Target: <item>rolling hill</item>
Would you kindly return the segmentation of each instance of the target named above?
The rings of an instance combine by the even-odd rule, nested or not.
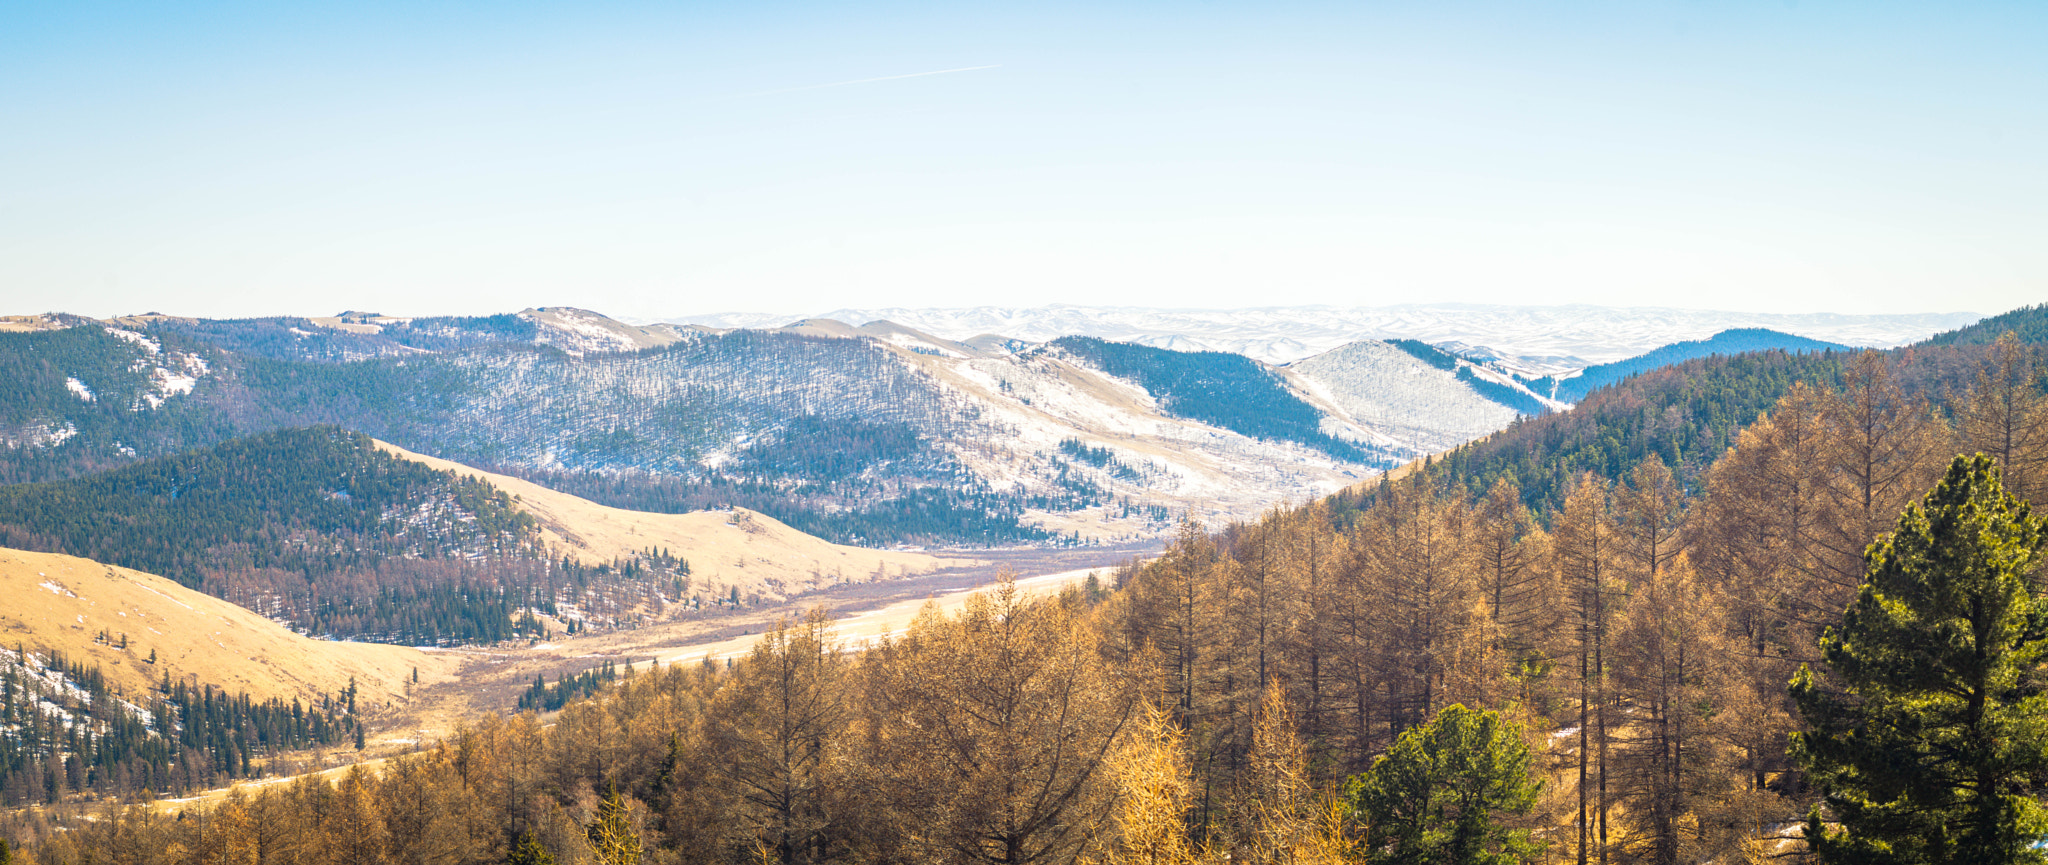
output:
[[[174,681],[197,681],[264,698],[304,699],[345,690],[353,680],[364,700],[396,703],[405,699],[413,670],[418,669],[422,683],[450,681],[460,662],[457,656],[401,646],[311,639],[245,608],[193,590],[161,576],[64,555],[0,548],[0,594],[9,600],[0,610],[0,628],[10,649],[20,644],[35,652],[58,651],[73,659],[97,665],[112,685],[138,694],[159,684],[167,674]]]
[[[605,565],[657,549],[688,561],[690,577],[699,594],[722,596],[737,588],[742,594],[775,601],[844,582],[860,582],[926,573],[943,566],[971,563],[973,559],[944,559],[924,553],[888,551],[833,544],[795,530],[771,517],[741,509],[665,514],[611,508],[528,481],[418,454],[380,441],[376,446],[407,461],[481,482],[510,497],[516,509],[534,518],[543,543],[552,554],[566,555],[590,566]]]

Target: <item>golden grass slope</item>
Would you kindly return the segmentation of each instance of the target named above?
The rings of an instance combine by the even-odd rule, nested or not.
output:
[[[11,648],[19,644],[33,651],[59,650],[75,661],[98,665],[113,685],[133,693],[158,683],[167,672],[173,680],[200,681],[261,698],[303,698],[344,690],[354,677],[361,701],[395,702],[404,696],[414,668],[424,683],[450,680],[462,660],[457,656],[392,645],[322,641],[303,637],[256,613],[158,576],[69,556],[0,548],[0,640]],[[113,635],[112,645],[95,642],[102,630]],[[118,648],[122,633],[128,635],[128,649]],[[154,649],[158,663],[146,663]]]
[[[663,549],[690,562],[692,589],[711,596],[733,588],[776,600],[846,582],[858,582],[917,574],[968,562],[918,553],[884,551],[834,544],[799,531],[765,515],[741,509],[680,514],[660,514],[612,508],[522,480],[415,453],[381,441],[377,445],[402,458],[483,481],[517,498],[519,507],[536,518],[547,543],[587,564],[602,564],[650,549]]]

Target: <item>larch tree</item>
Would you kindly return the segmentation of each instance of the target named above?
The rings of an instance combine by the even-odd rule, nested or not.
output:
[[[889,799],[888,808],[916,857],[933,861],[1001,863],[1005,865],[1069,861],[1096,841],[1112,810],[1114,786],[1106,766],[1139,704],[1139,678],[1105,668],[1092,635],[1062,604],[1027,599],[1008,578],[987,593],[974,595],[956,618],[927,607],[902,638],[866,653],[867,715],[875,793]]]
[[[1538,648],[1541,637],[1552,629],[1555,597],[1549,570],[1541,560],[1545,540],[1522,499],[1520,489],[1511,478],[1500,478],[1478,505],[1473,517],[1471,540],[1476,549],[1479,585],[1498,654],[1512,661],[1521,661]]]
[[[821,861],[830,822],[826,803],[834,769],[828,752],[848,720],[844,687],[846,661],[839,645],[831,638],[829,621],[823,610],[814,610],[801,622],[782,620],[761,639],[715,696],[708,712],[708,753],[715,756],[708,767],[738,799],[727,828],[747,843],[761,843],[774,861],[787,865]]]
[[[1609,510],[1610,496],[1606,483],[1587,474],[1569,497],[1555,524],[1553,551],[1556,572],[1567,598],[1569,613],[1568,650],[1576,663],[1578,680],[1577,759],[1577,861],[1583,865],[1598,851],[1598,861],[1606,863],[1608,843],[1609,790],[1607,772],[1610,712],[1607,650],[1622,591],[1619,543]]]
[[[2000,337],[1992,347],[1986,365],[1963,400],[1956,415],[1965,446],[1993,457],[2000,465],[2005,486],[2015,494],[2038,504],[2048,493],[2042,465],[2048,464],[2048,397],[2041,392],[2041,373],[2032,347],[2022,343],[2010,331]]]
[[[1109,844],[1103,861],[1112,865],[1193,865],[1209,857],[1192,842],[1187,819],[1193,805],[1186,737],[1166,712],[1149,703],[1138,714],[1130,736],[1107,766],[1115,787],[1116,803],[1112,816],[1116,837]]]
[[[1616,734],[1617,789],[1630,830],[1624,852],[1655,865],[1673,865],[1696,850],[1701,822],[1696,813],[1726,787],[1727,768],[1718,734],[1719,717],[1731,701],[1726,662],[1730,654],[1725,600],[1716,589],[1700,580],[1686,557],[1682,554],[1636,584],[1614,645],[1613,662],[1617,702],[1628,721]]]
[[[1790,690],[1811,731],[1794,734],[1791,753],[1825,797],[1808,818],[1805,833],[1810,848],[1829,864],[2007,863],[2048,861],[2039,845],[2048,835],[2048,812],[2040,801],[2048,786],[2048,606],[2041,602],[2036,573],[2048,542],[2048,523],[2002,486],[1994,459],[1981,455],[1956,457],[1937,487],[1900,517],[1895,531],[1871,551],[1865,582],[1841,619],[1820,641],[1830,680],[1803,665]]]

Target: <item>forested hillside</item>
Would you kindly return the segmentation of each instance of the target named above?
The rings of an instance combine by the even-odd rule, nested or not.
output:
[[[1579,402],[1589,393],[1637,374],[1698,358],[1776,350],[1797,354],[1832,351],[1852,351],[1848,346],[1762,329],[1751,328],[1723,331],[1708,339],[1674,343],[1636,357],[1586,368],[1577,375],[1562,379],[1548,378],[1532,382],[1531,387],[1556,399],[1573,403]]]
[[[1935,335],[1922,342],[1925,346],[1989,345],[2004,333],[2012,332],[2024,342],[2032,344],[2048,343],[2048,304],[2037,304],[1990,317],[1965,327]]]
[[[1525,420],[1497,434],[1462,446],[1432,461],[1429,469],[1473,494],[1483,494],[1502,478],[1513,480],[1531,507],[1560,507],[1583,471],[1617,481],[1644,457],[1655,454],[1689,487],[1735,442],[1737,436],[1798,382],[1824,388],[1838,387],[1848,354],[1824,351],[1797,354],[1772,350],[1698,358],[1636,375],[1592,393],[1569,412]],[[1883,353],[1892,378],[1906,393],[1933,400],[1974,386],[2000,328],[2048,333],[2048,308],[2030,306],[1898,351]]]
[[[0,487],[0,546],[67,554],[159,574],[319,634],[405,643],[494,642],[518,633],[515,609],[554,609],[554,587],[573,579],[537,545],[534,522],[503,494],[481,483],[390,456],[365,435],[318,427],[261,434],[178,456],[163,457],[80,479]]]
[[[1278,377],[1245,356],[1220,352],[1182,352],[1086,337],[1062,337],[1049,344],[1080,358],[1114,376],[1134,382],[1151,394],[1168,413],[1240,432],[1251,437],[1296,442],[1350,462],[1368,462],[1370,458],[1355,444],[1334,438],[1321,430],[1319,412],[1288,390]]]
[[[234,564],[255,569],[287,569],[313,576],[373,565],[387,558],[435,558],[447,555],[517,555],[532,538],[534,523],[507,496],[482,484],[397,458],[376,448],[371,437],[326,426],[264,433],[177,456],[158,458],[93,476],[64,481],[0,487],[0,545],[64,553],[164,575],[197,589],[211,572]]]
[[[274,760],[291,752],[325,746],[359,745],[364,725],[355,713],[355,692],[322,696],[310,706],[297,700],[255,700],[246,694],[229,694],[216,687],[169,680],[147,693],[121,693],[109,686],[97,667],[69,660],[59,652],[42,656],[16,648],[0,648],[0,805],[13,807],[36,803],[56,803],[81,792],[120,799],[145,793],[180,794],[279,769]]]
[[[787,333],[671,334],[666,345],[585,353],[555,348],[548,339],[581,346],[619,335],[561,310],[544,320],[598,330],[525,337],[526,317],[385,322],[375,334],[341,330],[300,320],[200,321],[159,317],[33,333],[0,334],[0,482],[60,480],[280,428],[324,423],[374,435],[420,452],[534,478],[614,505],[672,510],[736,505],[759,510],[836,541],[863,543],[1004,543],[1055,539],[1025,518],[1029,511],[1068,512],[1139,496],[1174,496],[1178,470],[1120,477],[1091,471],[1051,450],[1035,451],[1036,426],[1050,425],[1066,436],[1091,433],[1019,396],[1005,396],[1023,415],[998,414],[974,392],[982,371],[944,382],[880,341]],[[1265,477],[1268,456],[1299,463],[1299,453],[1260,454],[1190,433],[1188,445],[1232,450],[1233,462],[1196,462],[1209,473],[1245,460],[1247,477]],[[1022,389],[1028,376],[1061,385],[1060,368],[1036,369],[1000,353],[966,361],[998,367]]]
[[[623,671],[613,689],[568,704],[547,731],[531,716],[486,719],[444,746],[332,784],[315,780],[238,799],[182,822],[132,814],[53,833],[43,817],[19,817],[12,831],[52,862],[89,850],[182,850],[194,862],[219,849],[321,850],[348,860],[555,861],[1268,862],[1404,861],[1399,850],[1444,848],[1450,818],[1512,861],[1732,861],[1800,852],[1796,826],[1817,796],[1786,748],[1800,717],[1787,686],[1862,583],[1866,548],[1927,492],[1959,451],[1991,454],[2009,491],[2048,504],[2048,409],[2038,348],[2011,339],[1967,353],[1862,353],[1809,369],[1773,353],[1714,365],[1723,407],[1780,389],[1687,484],[1653,448],[1613,477],[1581,470],[1558,503],[1533,511],[1505,472],[1478,494],[1451,472],[1412,472],[1361,501],[1316,502],[1211,534],[1190,523],[1162,558],[1118,572],[1114,591],[1030,603],[1005,585],[955,616],[926,614],[900,637],[852,654],[833,645],[824,618],[783,625],[740,662]],[[1477,811],[1446,812],[1427,779],[1494,788]],[[1428,768],[1435,749],[1452,749],[1461,762]]]

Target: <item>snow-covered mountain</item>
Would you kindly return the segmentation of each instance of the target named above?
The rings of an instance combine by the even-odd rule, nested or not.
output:
[[[1407,338],[1438,345],[1455,342],[1460,355],[1491,354],[1529,376],[1554,374],[1635,356],[1674,342],[1702,339],[1732,328],[1763,328],[1859,347],[1894,347],[1975,322],[1983,315],[1963,312],[1896,315],[1776,314],[1647,307],[1474,305],[1445,303],[1371,307],[1302,306],[1212,310],[1082,306],[840,309],[809,316],[860,325],[880,319],[956,341],[989,334],[1040,343],[1062,336],[1083,335],[1172,349],[1229,351],[1272,363],[1291,363],[1359,340]],[[673,317],[667,322],[722,328],[767,328],[783,326],[801,316],[741,313]]]
[[[1277,309],[1211,313],[1084,309],[905,311],[906,317],[940,318],[946,334],[859,312],[746,329],[747,317],[711,317],[692,324],[629,325],[587,310],[555,307],[477,318],[409,318],[371,314],[228,321],[142,316],[118,320],[56,319],[0,335],[0,367],[23,373],[0,407],[0,477],[50,479],[279,427],[325,422],[368,433],[424,454],[512,471],[623,507],[665,509],[744,504],[838,540],[1120,538],[1169,530],[1181,512],[1209,520],[1249,518],[1275,502],[1315,496],[1505,427],[1517,417],[1563,408],[1547,375],[1577,372],[1587,361],[1721,321],[1789,318],[1672,311],[1635,316],[1594,308],[1523,309],[1439,306],[1372,311]],[[1947,324],[1956,317],[1807,317],[1806,328],[1845,342],[1896,342]],[[1206,338],[1301,357],[1281,366],[1162,330],[1201,325]],[[1354,338],[1308,353],[1341,333],[1374,328],[1390,340]],[[1104,329],[1119,326],[1124,342],[1073,334]]]
[[[1361,340],[1298,362],[1286,369],[1359,426],[1373,430],[1400,444],[1411,455],[1439,452],[1506,427],[1519,413],[1514,409],[1485,397],[1451,371],[1432,365],[1387,342]]]

